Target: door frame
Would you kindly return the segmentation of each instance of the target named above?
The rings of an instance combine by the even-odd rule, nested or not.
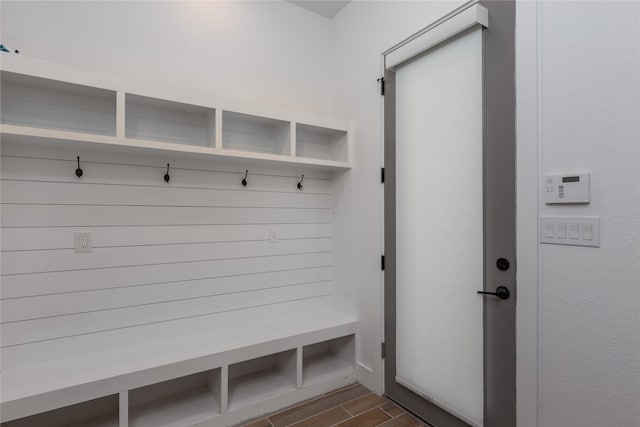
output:
[[[479,2],[489,13],[489,27],[483,31],[483,141],[484,289],[492,292],[499,285],[508,286],[512,297],[499,303],[483,298],[484,344],[484,422],[486,427],[511,427],[516,425],[516,303],[517,297],[516,274],[516,134],[515,69],[515,1],[474,0],[466,4],[385,52],[385,56],[454,15]],[[395,89],[395,72],[385,68],[384,125],[384,154],[385,174],[384,197],[384,246],[385,260],[384,283],[384,331],[386,354],[384,365],[384,391],[391,398],[437,427],[462,427],[468,424],[395,382],[396,350],[395,330],[396,293],[395,190],[396,180],[395,157],[395,112],[396,108]],[[512,266],[505,272],[495,266],[497,258],[507,258]],[[500,343],[499,351],[491,343]]]

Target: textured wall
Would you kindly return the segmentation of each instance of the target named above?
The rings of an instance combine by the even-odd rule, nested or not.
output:
[[[539,425],[544,427],[605,426],[630,427],[640,425],[640,6],[637,2],[544,2],[541,6],[539,20],[541,174],[558,172],[591,171],[591,203],[587,206],[545,206],[541,201],[540,212],[546,215],[601,215],[601,248],[540,245],[540,381],[541,408]]]

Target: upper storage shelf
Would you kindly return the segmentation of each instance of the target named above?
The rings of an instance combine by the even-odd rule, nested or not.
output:
[[[297,156],[303,158],[344,162],[348,161],[348,131],[321,127],[303,124],[298,123],[296,129]]]
[[[61,72],[54,66],[36,66],[32,63],[11,57],[8,61],[3,61],[1,75],[1,133],[4,138],[14,136],[35,141],[67,141],[180,152],[265,162],[310,166],[323,169],[349,169],[351,164],[350,156],[352,135],[349,121],[321,116],[272,108],[260,108],[231,101],[218,102],[208,95],[186,93],[176,96],[176,89],[152,85],[151,89],[130,88],[120,83],[77,72]],[[73,76],[74,81],[67,81],[67,75]]]
[[[47,129],[69,130],[85,133],[110,136],[116,136],[116,92],[92,87],[3,71],[1,75],[1,119],[3,124],[8,124]]]
[[[202,107],[131,94],[127,93],[125,105],[125,138],[130,138],[209,147],[214,146],[215,130],[215,110],[210,108]]]
[[[288,156],[291,152],[291,123],[283,120],[272,119],[251,115],[227,111],[223,111],[222,116],[222,148],[226,149]]]

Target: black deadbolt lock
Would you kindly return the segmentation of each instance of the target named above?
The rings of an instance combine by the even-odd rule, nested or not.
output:
[[[507,259],[503,258],[498,258],[496,262],[496,264],[497,268],[501,271],[505,271],[509,269],[510,265],[509,261]]]

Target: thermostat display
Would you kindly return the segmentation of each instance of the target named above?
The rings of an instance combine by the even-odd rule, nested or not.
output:
[[[590,203],[590,177],[589,173],[579,173],[577,174],[554,174],[545,176],[545,203],[550,204],[573,203]]]

